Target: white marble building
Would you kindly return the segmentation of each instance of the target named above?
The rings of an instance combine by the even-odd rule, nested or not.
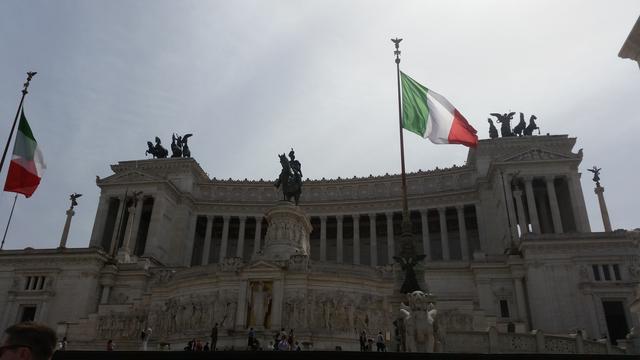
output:
[[[248,328],[258,329],[258,338],[265,347],[280,328],[295,329],[296,338],[308,348],[358,350],[357,334],[364,328],[368,334],[384,333],[392,350],[395,345],[393,322],[402,296],[398,292],[401,275],[392,258],[398,251],[401,219],[400,176],[389,175],[360,178],[304,181],[300,208],[277,203],[281,196],[270,181],[211,180],[194,159],[171,158],[120,162],[110,167],[115,174],[96,181],[102,192],[88,248],[6,250],[0,253],[0,327],[30,318],[47,323],[69,338],[71,349],[102,349],[109,338],[123,349],[138,349],[141,329],[153,328],[150,345],[172,344],[172,349],[180,349],[192,338],[207,338],[214,323],[219,323],[218,348],[245,348]],[[561,135],[504,138],[480,141],[478,148],[469,150],[466,166],[408,174],[408,199],[416,247],[427,256],[420,281],[437,298],[438,322],[446,337],[444,351],[505,352],[619,352],[594,338],[622,339],[640,321],[630,310],[640,279],[640,231],[591,232],[578,171],[583,151],[572,152],[576,139]],[[290,247],[277,242],[283,239],[297,239]],[[130,195],[141,191],[136,206]]]

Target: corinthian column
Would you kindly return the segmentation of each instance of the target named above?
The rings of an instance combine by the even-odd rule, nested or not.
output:
[[[563,228],[561,220],[560,212],[555,190],[554,179],[551,175],[545,178],[547,187],[547,192],[551,209],[554,228],[554,232],[559,234],[563,232]]]
[[[245,231],[246,217],[242,215],[239,219],[240,223],[239,224],[239,231],[237,244],[236,257],[243,258],[244,250]]]
[[[533,187],[532,183],[533,179],[532,177],[524,177],[525,185],[525,189],[527,200],[528,211],[533,233],[539,234],[541,233],[539,220],[537,210],[536,202],[534,194]]]
[[[419,211],[421,215],[422,235],[423,252],[426,256],[426,259],[431,259],[430,250],[429,225],[428,224],[428,209],[423,209]]]
[[[212,232],[213,216],[207,214],[206,219],[206,226],[203,249],[202,256],[202,261],[201,265],[207,265],[210,259],[209,259],[212,237]]]
[[[377,250],[377,245],[376,222],[376,213],[371,213],[373,214],[369,214],[370,222],[370,266],[377,266],[377,257],[378,259]]]
[[[337,232],[336,247],[337,245],[336,253],[337,263],[343,263],[343,217],[342,215],[338,215],[336,216],[337,224]]]
[[[466,227],[466,222],[464,216],[464,207],[465,206],[461,205],[456,206],[458,220],[459,230],[461,247],[462,257],[463,260],[469,260],[469,250],[467,234]]]
[[[221,244],[219,259],[219,263],[222,263],[225,257],[227,252],[228,242],[229,228],[230,216],[226,215],[224,216],[223,217],[223,228]]]
[[[521,234],[521,236],[529,232],[526,220],[526,217],[522,200],[522,192],[519,188],[513,191],[513,195],[516,201],[516,206]]]
[[[320,261],[325,261],[327,260],[326,251],[327,246],[326,231],[326,227],[327,217],[325,216],[320,216],[321,223],[320,236]]]
[[[450,260],[450,256],[448,238],[448,233],[446,219],[446,208],[438,208],[439,218],[440,222],[441,242],[443,260],[446,261]]]
[[[360,264],[360,245],[359,222],[359,214],[354,214],[353,216],[352,214],[353,220],[353,264],[358,265]]]

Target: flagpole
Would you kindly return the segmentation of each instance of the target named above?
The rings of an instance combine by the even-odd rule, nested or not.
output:
[[[12,215],[14,211],[15,204],[17,199],[18,193],[15,194],[13,205],[10,214],[4,233],[2,241],[0,244],[0,250],[2,250],[4,245],[8,229],[9,228],[12,217]]]
[[[397,74],[397,85],[398,103],[399,125],[400,144],[401,162],[401,178],[402,182],[401,186],[402,194],[402,204],[403,208],[402,217],[402,234],[411,234],[411,224],[409,215],[407,195],[406,175],[405,168],[404,152],[403,131],[401,99],[400,76],[400,72],[399,67],[401,51],[399,49],[399,45],[402,39],[397,38],[391,40],[395,45],[395,51],[394,51]]]
[[[32,81],[33,76],[37,74],[37,72],[27,72],[27,80],[24,84],[24,87],[22,91],[22,96],[15,116],[13,124],[6,143],[2,157],[0,161],[0,173],[2,170],[3,166],[6,156],[15,128],[20,112],[22,108],[25,97],[28,92],[27,90],[29,86],[31,79]]]

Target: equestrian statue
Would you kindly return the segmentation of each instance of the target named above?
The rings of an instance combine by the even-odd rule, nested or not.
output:
[[[290,201],[293,196],[296,205],[298,205],[301,192],[302,178],[301,165],[299,161],[295,159],[295,154],[293,148],[289,153],[290,161],[285,154],[278,154],[282,168],[279,178],[275,181],[274,186],[278,188],[282,187],[283,196],[283,200]]]

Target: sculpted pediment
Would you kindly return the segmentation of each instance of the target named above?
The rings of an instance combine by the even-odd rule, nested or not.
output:
[[[578,155],[570,154],[571,155],[563,154],[559,153],[537,148],[538,149],[530,149],[526,151],[519,153],[515,154],[511,154],[505,157],[500,160],[502,162],[514,162],[533,161],[556,160],[573,160],[578,158]]]
[[[243,270],[245,272],[268,272],[281,271],[283,267],[278,264],[273,262],[263,260],[259,260],[244,267]]]
[[[162,178],[139,171],[134,170],[121,173],[115,174],[103,179],[97,179],[97,183],[102,184],[110,184],[129,183],[146,182],[155,181],[159,181],[163,180]]]

